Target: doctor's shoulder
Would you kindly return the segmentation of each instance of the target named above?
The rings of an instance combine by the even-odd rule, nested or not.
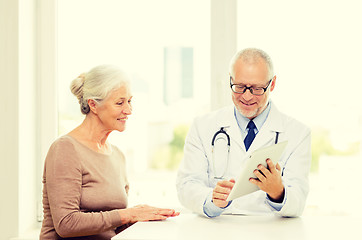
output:
[[[285,122],[285,127],[287,135],[289,133],[293,135],[294,137],[297,136],[304,138],[304,137],[309,136],[309,138],[311,134],[311,130],[309,126],[308,126],[304,123],[291,116],[287,115],[284,114]]]
[[[227,107],[204,114],[195,117],[188,133],[187,137],[187,141],[194,141],[199,142],[200,140],[204,144],[209,145],[216,131],[220,130],[220,126],[225,126],[225,117],[230,119],[230,116],[233,116],[233,106]],[[230,125],[229,123],[226,125]]]

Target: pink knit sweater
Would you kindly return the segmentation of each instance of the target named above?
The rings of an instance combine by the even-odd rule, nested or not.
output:
[[[43,180],[43,203],[44,217],[40,235],[40,239],[60,239],[64,238],[79,239],[109,239],[127,226],[122,224],[118,209],[122,209],[127,207],[127,200],[128,184],[125,172],[125,159],[123,154],[114,146],[112,146],[112,154],[108,155],[95,152],[68,135],[66,135],[56,140],[50,148],[45,161]]]

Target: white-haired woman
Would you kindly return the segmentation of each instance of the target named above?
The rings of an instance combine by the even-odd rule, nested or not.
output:
[[[115,130],[122,132],[125,128],[128,117],[132,112],[131,100],[132,96],[130,91],[128,78],[124,72],[111,65],[102,65],[94,68],[72,81],[71,86],[72,93],[78,98],[82,113],[86,115],[84,121],[72,131],[56,140],[50,148],[45,161],[43,180],[43,201],[44,217],[40,235],[40,239],[60,239],[64,238],[79,239],[109,239],[130,225],[138,221],[161,220],[180,214],[171,209],[165,209],[152,207],[145,205],[127,208],[127,196],[129,186],[126,177],[124,156],[118,148],[108,143],[107,139],[110,133]]]

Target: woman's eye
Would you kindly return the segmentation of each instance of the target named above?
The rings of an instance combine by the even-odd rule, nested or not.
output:
[[[125,102],[118,102],[117,105],[121,105]]]

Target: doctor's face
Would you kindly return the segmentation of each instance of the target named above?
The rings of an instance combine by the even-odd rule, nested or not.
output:
[[[241,88],[244,86],[248,87],[259,88],[264,88],[268,86],[269,80],[269,74],[267,65],[263,59],[258,60],[254,62],[245,62],[241,59],[238,59],[235,63],[234,67],[234,71],[231,75],[231,83],[237,85]],[[232,99],[237,110],[244,116],[252,120],[265,110],[268,103],[269,97],[270,92],[274,90],[276,77],[274,76],[268,88],[263,95],[253,95],[248,88],[244,93],[236,93],[232,91]]]

